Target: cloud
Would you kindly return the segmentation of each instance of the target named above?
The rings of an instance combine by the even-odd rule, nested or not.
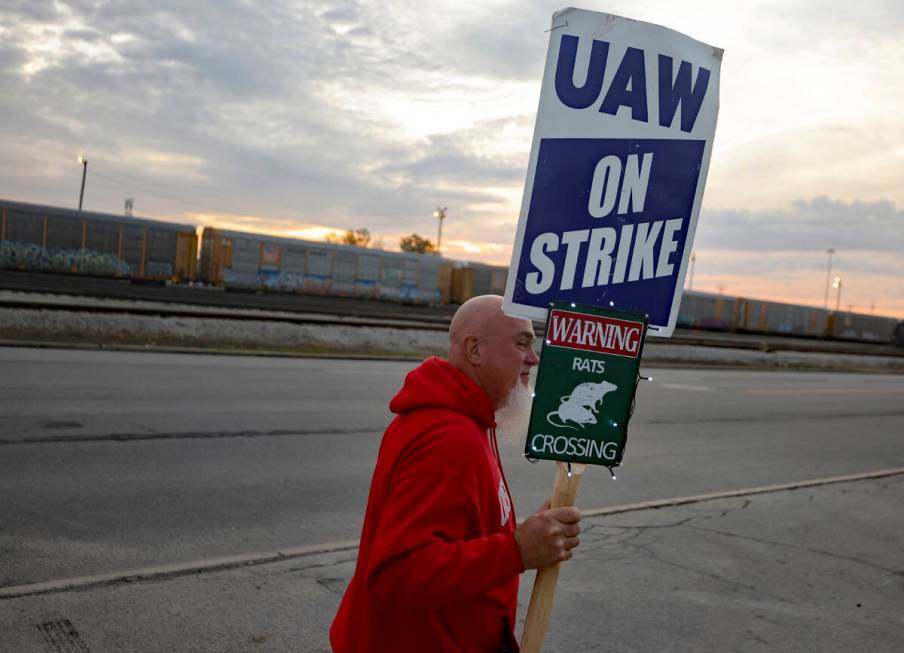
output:
[[[866,202],[860,201],[846,202],[820,197],[809,200],[797,200],[790,208],[778,210],[746,211],[740,210],[703,210],[698,226],[696,243],[699,248],[734,249],[777,252],[806,251],[823,252],[830,247],[849,250],[901,253],[904,242],[904,211],[887,201]]]
[[[429,137],[428,142],[410,161],[402,163],[389,163],[378,169],[377,173],[434,183],[443,181],[462,182],[474,184],[505,183],[513,183],[523,180],[526,162],[515,162],[483,155],[480,151],[467,151],[469,142],[457,135],[437,135]]]
[[[450,206],[443,233],[451,252],[505,264],[518,213],[552,12],[562,7],[554,2],[326,2],[203,0],[187,3],[174,0],[60,0],[53,2],[9,0],[0,6],[0,82],[5,90],[0,122],[5,155],[0,161],[0,196],[71,207],[77,200],[81,172],[75,157],[89,155],[86,207],[118,213],[126,196],[136,198],[136,214],[185,221],[195,214],[215,215],[235,226],[286,233],[311,225],[369,229],[390,244],[405,233],[435,234],[434,206]],[[721,87],[722,107],[698,235],[699,279],[743,273],[763,282],[762,262],[789,275],[801,266],[818,276],[827,246],[839,248],[839,262],[880,277],[884,268],[899,270],[894,255],[902,246],[904,135],[904,88],[897,84],[904,59],[902,4],[888,0],[871,3],[869,12],[837,0],[816,13],[809,2],[752,2],[741,5],[704,0],[666,4],[653,0],[612,0],[609,11],[665,24],[726,48]],[[791,204],[797,197],[833,197]]]
[[[854,41],[874,40],[904,30],[904,6],[897,0],[871,0],[867,9],[847,0],[821,0],[818,11],[814,11],[812,3],[805,0],[796,0],[792,2],[775,3],[772,8],[776,20],[792,26],[804,24],[808,25],[808,37],[804,42],[818,44],[831,38],[830,33],[842,31],[849,34]],[[801,42],[799,38],[793,41]]]
[[[406,50],[410,37],[391,24],[393,18],[371,6],[349,4],[340,10],[322,10],[315,6],[274,3],[265,12],[243,3],[232,3],[225,12],[220,3],[103,3],[67,3],[63,11],[41,17],[24,14],[6,15],[31,35],[52,27],[65,36],[57,47],[44,53],[38,66],[27,38],[13,39],[11,51],[18,54],[20,74],[9,79],[19,101],[10,108],[3,136],[24,155],[35,132],[77,150],[90,150],[92,167],[109,180],[129,175],[156,192],[143,205],[152,205],[164,182],[174,198],[190,195],[216,209],[224,206],[242,213],[325,213],[341,221],[395,218],[401,222],[425,214],[437,200],[437,181],[516,180],[512,167],[443,140],[442,136],[398,139],[398,123],[390,116],[374,114],[368,106],[396,88],[398,75],[413,78],[440,68],[427,54],[413,56]],[[34,170],[62,167],[51,163],[65,146],[28,155],[16,165]],[[477,189],[453,188],[442,192],[444,201],[493,202],[492,196]],[[114,54],[101,60],[85,61],[76,55],[82,47],[99,43]],[[202,162],[203,181],[167,162],[189,160]],[[89,194],[95,202],[120,203],[95,182]],[[165,153],[154,163],[134,153],[149,151]],[[340,91],[353,92],[363,91],[352,104]],[[133,183],[127,192],[141,196],[141,183]],[[34,73],[25,75],[21,62],[33,64]],[[433,82],[427,79],[420,92],[428,93]],[[373,21],[380,38],[367,25]]]

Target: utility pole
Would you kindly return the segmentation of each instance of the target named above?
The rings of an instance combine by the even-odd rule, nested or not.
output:
[[[688,290],[692,290],[693,286],[693,281],[696,256],[695,252],[692,252],[690,259],[690,270],[689,279]]]
[[[441,255],[441,246],[442,224],[446,216],[448,207],[438,207],[433,213],[433,217],[438,219],[438,227],[437,250],[437,255]]]
[[[828,268],[827,279],[825,289],[824,309],[828,310],[829,289],[831,280],[832,260],[832,256],[837,250],[830,248],[825,251],[828,255]]]
[[[80,155],[78,158],[79,163],[82,165],[83,169],[81,184],[81,188],[80,192],[78,210],[80,211],[82,210],[84,191],[85,188],[86,172],[88,161],[86,157]]]
[[[840,301],[842,286],[842,280],[840,276],[836,276],[831,286],[837,289],[835,314],[837,314],[839,310],[840,305]]]

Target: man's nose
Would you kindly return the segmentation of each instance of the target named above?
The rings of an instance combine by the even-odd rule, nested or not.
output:
[[[526,363],[531,366],[539,364],[539,358],[532,346],[530,347],[528,357],[527,356]]]

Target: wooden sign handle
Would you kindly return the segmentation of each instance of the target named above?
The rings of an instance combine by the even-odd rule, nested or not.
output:
[[[555,590],[561,565],[557,563],[537,570],[522,636],[521,645],[521,653],[540,653],[543,643],[548,626],[554,599]],[[579,484],[586,464],[572,464],[570,476],[567,463],[557,461],[553,491],[550,508],[568,507],[574,505]]]

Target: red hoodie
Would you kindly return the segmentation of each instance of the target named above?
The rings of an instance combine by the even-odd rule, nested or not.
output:
[[[341,603],[329,635],[335,653],[382,652],[500,652],[506,644],[509,650],[517,651],[513,630],[517,598],[518,575],[525,570],[514,537],[515,517],[509,492],[487,430],[495,428],[494,411],[487,394],[463,373],[440,358],[433,357],[408,374],[403,387],[389,405],[397,416],[384,434],[372,480],[355,573]]]

